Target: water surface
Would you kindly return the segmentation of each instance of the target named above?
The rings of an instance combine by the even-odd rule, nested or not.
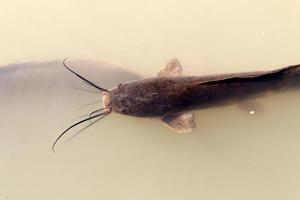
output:
[[[122,82],[139,78],[155,76],[163,64],[170,58],[177,57],[182,63],[185,75],[199,75],[228,72],[267,70],[300,63],[299,46],[299,2],[294,0],[282,1],[242,1],[232,0],[224,2],[214,1],[133,1],[37,1],[31,0],[24,2],[10,1],[2,4],[0,14],[1,20],[0,42],[1,46],[0,91],[1,128],[0,135],[0,199],[180,199],[299,199],[300,162],[299,109],[299,92],[289,92],[256,100],[263,106],[263,110],[252,115],[235,105],[195,111],[197,128],[192,134],[182,135],[175,134],[158,120],[140,119],[113,114],[88,129],[66,144],[68,135],[58,144],[56,153],[51,153],[51,145],[56,136],[69,125],[77,121],[80,116],[98,108],[102,104],[81,107],[90,102],[102,99],[99,94],[80,91],[73,87],[90,89],[62,67],[61,60],[67,56],[71,57],[70,64],[87,77],[108,88]]]

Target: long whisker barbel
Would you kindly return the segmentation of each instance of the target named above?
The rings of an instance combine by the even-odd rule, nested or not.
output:
[[[55,147],[60,138],[67,132],[71,129],[80,124],[95,118],[100,118],[85,127],[78,132],[80,132],[87,128],[104,117],[111,113],[112,109],[111,107],[106,107],[104,108],[103,108],[96,110],[89,114],[89,117],[79,121],[69,127],[58,136],[55,140],[52,146],[52,150],[53,152],[55,151]],[[65,62],[69,58],[65,58],[63,61],[63,63],[64,67],[74,74],[82,80],[87,84],[103,92],[111,93],[109,91],[103,88],[98,86],[92,82],[83,77],[68,67]],[[100,111],[104,111],[102,112],[96,115],[96,113]],[[105,109],[108,109],[106,112]],[[75,88],[73,89],[77,89],[79,88]],[[91,92],[93,91],[88,91]],[[77,135],[76,133],[75,135]]]
[[[103,108],[93,111],[92,112],[88,114],[82,115],[74,119],[78,119],[89,116],[90,117],[94,114],[102,110],[110,108],[111,107],[106,107],[108,108]]]
[[[106,109],[109,109],[107,108],[101,108],[103,109],[99,109],[91,112],[92,113],[85,114],[75,118],[75,119],[72,120],[77,120],[88,116],[91,117],[91,115],[99,111]]]
[[[89,114],[89,118],[94,114],[105,109],[108,109],[106,108],[102,108],[97,110],[96,110],[92,112]]]
[[[94,124],[108,115],[107,113],[107,115],[103,115],[101,116],[97,119],[86,126],[77,132],[68,139],[67,139],[66,143],[70,142],[71,140],[83,131]]]
[[[102,88],[99,86],[88,80],[71,69],[65,64],[67,63],[65,63],[68,58],[68,57],[63,60],[63,64],[66,68],[67,69],[81,79],[90,85],[100,90],[101,91],[109,92],[109,91],[103,88]]]
[[[99,92],[85,89],[81,88],[78,88],[70,85],[68,86],[75,90],[86,92],[91,93],[99,94]]]
[[[90,120],[101,116],[108,115],[111,111],[111,109],[109,109],[109,111],[98,114],[91,117],[89,117],[78,122],[74,124],[69,127],[58,136],[54,142],[52,146],[52,151],[55,152],[55,146],[59,139],[67,132],[74,127],[82,123]]]

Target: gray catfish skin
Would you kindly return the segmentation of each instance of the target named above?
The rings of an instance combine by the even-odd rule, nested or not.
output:
[[[235,74],[228,74],[212,76],[205,76],[199,77],[191,76],[159,77],[146,79],[128,82],[120,85],[110,90],[110,92],[105,94],[104,105],[111,108],[115,112],[127,115],[142,117],[160,117],[170,113],[175,113],[197,108],[205,108],[211,106],[222,105],[247,99],[265,94],[269,92],[280,92],[295,88],[300,85],[300,65],[296,65],[277,70],[265,72],[258,72]]]

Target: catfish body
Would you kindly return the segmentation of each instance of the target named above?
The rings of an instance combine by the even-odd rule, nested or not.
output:
[[[278,92],[293,88],[300,85],[300,65],[296,65],[268,72],[259,72],[235,74],[229,74],[213,76],[192,77],[178,76],[164,76],[134,81],[122,84],[114,88],[110,92],[109,97],[110,101],[108,106],[112,107],[113,111],[124,114],[141,117],[161,117],[169,114],[181,112],[196,108],[201,108],[233,102],[251,98],[259,95],[263,95],[269,92]]]
[[[69,127],[57,137],[52,146],[53,151],[58,140],[68,131],[79,124],[95,119],[99,120],[113,112],[140,117],[160,117],[167,126],[179,133],[186,133],[191,132],[195,128],[194,115],[190,110],[196,108],[202,108],[247,100],[253,97],[271,92],[279,92],[300,87],[300,65],[291,66],[272,71],[232,74],[209,76],[202,76],[198,77],[192,76],[188,77],[180,76],[182,71],[182,67],[177,59],[172,59],[159,73],[157,77],[129,82],[121,84],[109,90],[101,87],[88,80],[68,67],[65,62],[67,58],[63,61],[64,67],[77,76],[87,84],[101,91],[103,95],[103,108],[91,112],[88,117],[74,124]]]
[[[65,63],[66,58],[63,63],[66,68],[89,85],[101,91],[103,95],[103,102],[104,108],[96,110],[90,113],[89,117],[74,124],[65,130],[55,141],[52,147],[53,151],[56,143],[65,133],[74,127],[84,122],[97,118],[99,120],[113,112],[140,117],[160,117],[163,122],[169,127],[179,133],[185,133],[190,132],[195,128],[194,115],[190,110],[197,108],[204,108],[231,103],[240,103],[246,100],[269,93],[286,91],[290,89],[300,88],[300,65],[291,66],[272,71],[230,74],[217,75],[211,76],[180,76],[182,71],[182,67],[177,59],[173,59],[158,73],[157,77],[133,81],[121,84],[109,90],[101,87],[88,80],[68,67]],[[252,109],[249,114],[256,113]]]

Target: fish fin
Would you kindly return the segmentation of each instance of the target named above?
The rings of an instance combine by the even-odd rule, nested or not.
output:
[[[157,77],[165,77],[176,76],[180,76],[182,72],[182,68],[180,63],[178,59],[172,59],[168,62],[167,62],[166,66],[164,66],[162,70],[158,73]]]
[[[177,113],[169,114],[163,117],[162,120],[167,126],[179,133],[187,133],[192,132],[195,127],[194,118],[194,114],[190,112],[180,112],[182,113]]]
[[[252,115],[256,114],[257,113],[262,113],[264,109],[263,108],[263,107],[259,102],[255,101],[245,101],[238,103],[238,107],[243,110],[247,112]]]

